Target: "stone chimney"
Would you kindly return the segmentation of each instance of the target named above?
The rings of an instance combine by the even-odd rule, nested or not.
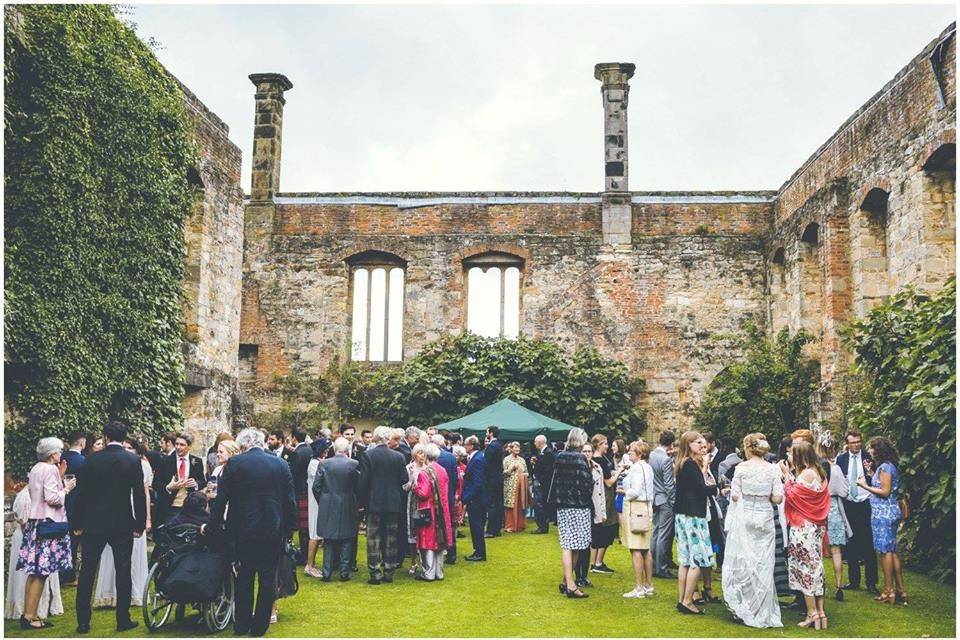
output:
[[[283,109],[285,103],[284,92],[292,88],[292,83],[284,75],[275,73],[250,74],[249,78],[256,87],[255,99],[256,103],[251,187],[250,196],[251,202],[270,202],[279,190]]]
[[[628,183],[628,147],[627,112],[629,89],[628,82],[635,72],[635,65],[631,63],[600,63],[595,66],[594,77],[602,82],[601,92],[603,97],[604,122],[605,187],[602,199],[602,224],[604,244],[627,245],[631,244],[632,213]]]

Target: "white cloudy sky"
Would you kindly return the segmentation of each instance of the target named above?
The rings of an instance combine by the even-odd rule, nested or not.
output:
[[[231,138],[244,152],[243,185],[248,189],[253,115],[253,87],[246,77],[253,72],[282,72],[295,84],[286,97],[281,191],[532,190],[600,191],[603,187],[601,96],[592,70],[596,62],[619,61],[636,63],[630,98],[630,186],[632,190],[775,189],[864,102],[956,17],[953,5],[760,6],[561,6],[137,5],[132,15],[141,37],[159,40],[158,58],[230,126]]]

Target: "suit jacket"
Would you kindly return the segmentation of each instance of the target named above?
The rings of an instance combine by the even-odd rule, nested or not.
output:
[[[280,545],[297,527],[297,506],[293,488],[293,480],[289,466],[283,460],[258,448],[254,448],[230,458],[220,474],[216,497],[211,507],[210,522],[215,528],[224,530],[228,546],[235,554],[238,544],[259,543],[277,543],[279,552]]]
[[[366,451],[360,463],[360,481],[359,490],[360,504],[370,513],[399,513],[406,493],[402,487],[409,479],[403,454],[391,449],[386,445],[378,445]]]
[[[175,452],[163,457],[160,472],[154,476],[153,488],[156,496],[156,514],[162,524],[169,518],[169,509],[175,494],[167,491],[166,486],[177,477],[178,469],[178,458]],[[206,478],[203,461],[195,455],[188,454],[189,466],[187,475],[195,480],[197,484],[197,490],[202,490],[206,485]]]
[[[409,444],[402,438],[397,448],[397,450],[403,457],[405,461],[405,464],[409,464],[412,459],[412,450]]]
[[[449,451],[445,449],[441,449],[437,463],[446,471],[448,479],[448,504],[452,506],[455,502],[455,497],[459,482],[456,457]]]
[[[461,496],[464,504],[477,504],[487,507],[489,502],[490,498],[487,490],[485,465],[486,467],[485,455],[483,451],[477,451],[470,459],[465,470],[463,491]]]
[[[835,464],[840,470],[844,476],[848,478],[849,460],[850,455],[848,451],[837,456]],[[861,467],[860,474],[863,478],[868,478],[867,472],[863,463],[867,461],[872,461],[872,458],[865,448],[862,448],[860,452]],[[867,491],[861,487],[858,487],[858,495],[870,495]],[[828,481],[830,476],[828,475]]]
[[[76,498],[73,506],[74,516],[70,523],[73,530],[83,529],[85,533],[132,535],[134,531],[144,531],[147,516],[143,471],[140,458],[117,445],[111,444],[102,450],[87,456],[77,475]]]
[[[310,461],[313,457],[313,450],[310,444],[304,442],[297,445],[290,455],[289,460],[289,466],[293,478],[295,494],[298,498],[303,497],[307,495],[307,471]]]
[[[317,515],[316,532],[322,540],[339,540],[353,537],[357,534],[359,525],[358,508],[360,469],[359,461],[340,455],[324,460],[318,466],[312,489],[317,502]]]
[[[553,467],[555,461],[556,455],[552,447],[548,444],[542,453],[536,452],[537,461],[533,468],[533,475],[545,492],[552,479]]]
[[[162,466],[162,462],[166,456],[161,451],[155,450],[148,450],[145,455],[150,465],[155,477],[160,471]]]
[[[79,452],[68,450],[62,454],[62,460],[66,462],[66,474],[71,474],[77,476],[84,463],[85,459],[84,455]],[[76,500],[76,492],[70,492],[65,499],[65,506],[68,522],[72,520],[74,512],[74,507]]]
[[[503,459],[504,455],[502,445],[499,440],[495,438],[486,446],[484,450],[486,481],[489,493],[496,495],[498,487],[502,493],[503,487]]]
[[[649,459],[649,463],[654,472],[654,506],[660,506],[666,504],[673,505],[676,499],[676,484],[673,459],[666,452],[658,447],[651,452]]]

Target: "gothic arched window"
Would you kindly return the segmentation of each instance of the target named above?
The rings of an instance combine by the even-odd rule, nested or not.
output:
[[[351,359],[355,361],[397,362],[403,359],[403,317],[405,270],[406,262],[396,255],[378,251],[368,251],[349,257],[347,261],[351,268],[352,327],[351,332]]]
[[[516,339],[520,334],[520,294],[523,259],[515,255],[501,252],[489,252],[464,259],[463,266],[467,275],[467,330],[478,335],[487,337]]]

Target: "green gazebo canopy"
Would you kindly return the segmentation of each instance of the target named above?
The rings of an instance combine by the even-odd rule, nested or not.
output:
[[[475,435],[482,437],[489,426],[497,426],[500,430],[499,440],[504,441],[532,441],[536,435],[544,434],[549,441],[557,441],[565,439],[572,426],[530,410],[508,399],[503,399],[479,411],[445,423],[437,425],[438,429],[457,431],[466,436]]]

